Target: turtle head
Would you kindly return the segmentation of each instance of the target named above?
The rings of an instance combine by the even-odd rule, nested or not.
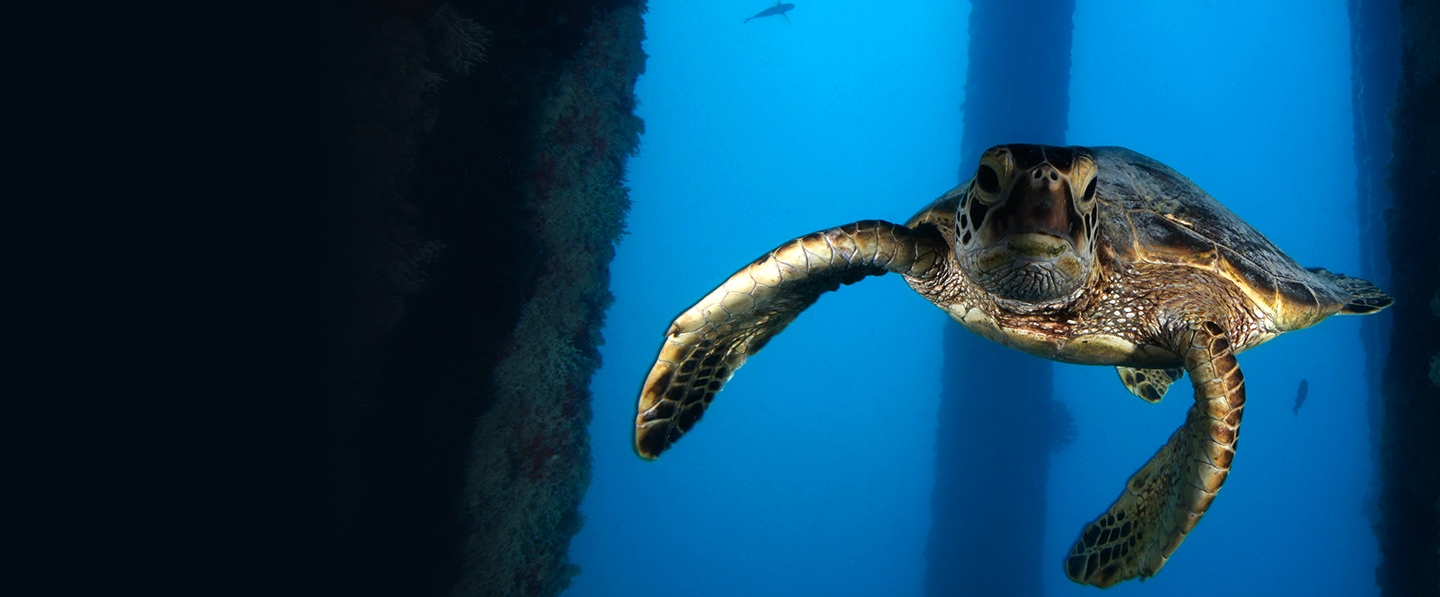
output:
[[[1083,148],[1034,145],[1002,145],[991,148],[982,155],[976,173],[956,212],[956,256],[966,275],[983,290],[998,297],[1026,303],[1050,303],[1071,297],[1087,280],[1095,264],[1097,211],[1096,190],[1097,167],[1093,156]]]

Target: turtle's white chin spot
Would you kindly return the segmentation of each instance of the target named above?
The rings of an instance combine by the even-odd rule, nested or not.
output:
[[[1086,280],[1089,268],[1078,256],[1073,246],[1068,240],[1048,234],[1024,233],[1011,235],[993,246],[959,256],[962,267],[973,281],[985,291],[1002,298],[1031,303],[1046,303],[1064,298],[1075,292]]]

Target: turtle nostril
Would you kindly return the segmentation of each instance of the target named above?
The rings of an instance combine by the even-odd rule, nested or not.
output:
[[[1054,184],[1058,182],[1060,178],[1057,170],[1047,165],[1042,165],[1031,171],[1030,175],[1032,187],[1037,188],[1053,187]]]

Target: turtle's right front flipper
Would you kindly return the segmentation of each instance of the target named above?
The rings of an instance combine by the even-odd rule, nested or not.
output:
[[[918,278],[931,278],[945,266],[948,246],[933,226],[913,229],[887,222],[868,220],[822,231],[785,243],[731,276],[727,281],[682,314],[672,324],[639,396],[634,438],[635,451],[643,458],[654,459],[690,429],[717,393],[740,366],[824,293],[867,277],[892,272]]]

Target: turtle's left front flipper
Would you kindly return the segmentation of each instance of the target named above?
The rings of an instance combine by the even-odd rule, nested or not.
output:
[[[654,459],[694,425],[719,390],[750,355],[754,354],[824,293],[866,277],[893,272],[916,278],[937,276],[946,263],[947,243],[932,226],[913,229],[888,222],[869,220],[821,231],[787,242],[748,265],[679,316],[670,326],[656,361],[640,392],[633,447],[642,458]]]
[[[1148,577],[1155,575],[1204,514],[1227,477],[1233,459],[1245,398],[1243,377],[1226,334],[1220,326],[1210,321],[1184,327],[1175,335],[1175,350],[1182,355],[1195,391],[1195,403],[1189,410],[1185,424],[1173,434],[1166,445],[1127,482],[1126,489],[1108,511],[1086,527],[1065,561],[1065,571],[1077,583],[1106,587],[1137,576]]]

